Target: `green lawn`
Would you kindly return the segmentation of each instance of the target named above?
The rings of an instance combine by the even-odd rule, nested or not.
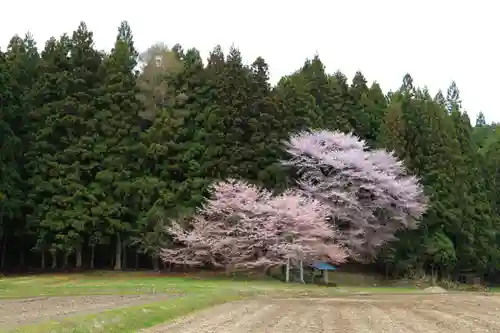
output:
[[[322,287],[311,285],[287,284],[277,281],[242,281],[222,279],[203,279],[188,277],[165,276],[140,273],[93,273],[89,274],[74,274],[49,276],[43,275],[0,279],[0,299],[32,297],[36,296],[142,294],[168,294],[177,296],[170,299],[144,305],[105,311],[92,315],[78,315],[55,321],[25,327],[15,332],[135,332],[140,328],[149,327],[202,308],[233,300],[260,295],[292,297],[299,297],[303,296],[318,297],[351,293],[410,293],[419,291],[414,288],[372,287]]]

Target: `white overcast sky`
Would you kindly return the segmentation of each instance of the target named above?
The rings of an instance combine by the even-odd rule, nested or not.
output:
[[[405,73],[409,72],[418,86],[427,85],[432,94],[441,88],[444,92],[452,80],[456,80],[464,104],[474,123],[476,114],[483,110],[488,121],[500,121],[500,112],[496,98],[499,94],[500,66],[500,18],[500,5],[492,0],[419,0],[322,0],[274,0],[232,1],[228,0],[144,1],[89,0],[82,2],[55,0],[19,0],[2,3],[0,15],[0,45],[4,48],[12,35],[32,31],[41,48],[49,37],[73,31],[82,19],[94,33],[98,49],[111,49],[120,20],[128,20],[134,33],[136,45],[141,51],[158,41],[173,45],[178,42],[186,48],[195,47],[201,51],[203,58],[218,43],[226,49],[232,44],[239,47],[246,62],[250,62],[258,56],[263,56],[270,66],[272,81],[276,82],[280,77],[299,68],[306,58],[318,53],[330,73],[339,69],[351,78],[356,70],[361,70],[369,81],[377,80],[385,91],[398,88]]]

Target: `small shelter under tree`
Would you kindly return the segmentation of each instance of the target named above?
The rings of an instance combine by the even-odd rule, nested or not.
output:
[[[328,280],[328,272],[331,271],[335,271],[336,269],[336,267],[329,264],[325,262],[317,261],[319,262],[316,262],[312,265],[311,266],[313,269],[313,280],[315,275],[314,273],[318,270],[322,272],[323,276],[324,283],[327,285],[329,283]]]
[[[336,267],[328,263],[321,261],[317,261],[312,264],[306,265],[300,260],[287,260],[287,265],[282,266],[282,271],[285,276],[285,282],[297,281],[302,283],[306,283],[304,277],[306,274],[310,279],[310,283],[316,283],[317,273],[319,272],[322,278],[325,285],[329,285],[328,278],[329,271],[335,271]],[[306,279],[309,281],[309,278]]]

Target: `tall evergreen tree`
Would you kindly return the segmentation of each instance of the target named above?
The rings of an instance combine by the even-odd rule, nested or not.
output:
[[[449,114],[450,113],[454,110],[460,110],[461,106],[460,93],[455,81],[452,81],[449,87],[448,87],[446,99],[446,106],[448,110]]]
[[[437,104],[444,107],[446,105],[446,101],[444,96],[441,90],[440,89],[436,95],[435,94],[434,100]]]
[[[369,91],[365,77],[360,71],[357,71],[349,88],[349,99],[351,99],[352,105],[352,116],[353,118],[351,122],[354,129],[354,133],[363,139],[367,141],[370,145],[374,145],[374,137],[369,133],[372,131],[370,115],[366,109],[368,91]]]
[[[406,74],[400,91],[393,96],[382,131],[382,138],[388,148],[395,149],[398,154],[404,154],[405,163],[409,169],[419,175],[426,186],[426,192],[431,197],[430,206],[422,222],[421,228],[415,232],[411,232],[401,235],[402,241],[394,248],[396,252],[386,253],[386,260],[393,262],[393,266],[399,263],[405,263],[403,270],[413,270],[420,272],[430,269],[445,274],[451,273],[455,267],[457,258],[453,236],[455,235],[461,217],[457,199],[452,189],[454,171],[450,162],[459,160],[458,144],[454,141],[452,124],[443,108],[432,100],[428,94],[423,91],[414,88],[412,77]],[[391,124],[398,124],[392,128],[400,129],[404,126],[404,140],[400,136],[401,130],[389,130]],[[404,143],[404,149],[396,147]],[[399,125],[402,118],[404,125]]]
[[[406,147],[405,138],[405,124],[401,108],[401,103],[395,99],[389,105],[381,126],[378,138],[378,145],[387,149],[395,152],[397,156],[404,159],[406,156],[404,149]]]
[[[480,158],[478,153],[478,149],[473,140],[471,123],[467,113],[454,109],[451,114],[461,151],[463,164],[458,167],[462,170],[463,180],[466,184],[467,190],[461,194],[465,197],[463,201],[463,224],[461,231],[469,231],[464,240],[459,242],[458,246],[472,255],[468,257],[464,255],[460,261],[463,269],[474,270],[477,272],[485,272],[490,269],[489,263],[496,260],[498,253],[496,246],[498,219],[493,213],[492,206],[488,200],[486,184],[481,174]]]
[[[99,96],[97,92],[102,83],[98,73],[102,59],[101,54],[94,48],[93,33],[87,29],[86,23],[81,22],[77,29],[72,36],[72,46],[70,52],[70,63],[71,67],[70,80],[64,108],[65,113],[64,117],[69,130],[63,139],[68,142],[68,147],[64,152],[61,163],[64,169],[68,190],[61,199],[68,203],[61,219],[65,221],[64,226],[59,237],[66,244],[70,251],[76,251],[76,268],[82,267],[82,249],[84,241],[87,237],[89,229],[98,222],[92,214],[93,203],[91,199],[91,193],[87,190],[92,182],[99,164],[99,159],[94,155],[93,147],[97,124],[95,117],[97,110],[94,102]]]
[[[9,120],[12,131],[19,141],[14,153],[16,172],[12,176],[18,175],[16,187],[17,196],[11,196],[11,200],[15,198],[16,214],[10,229],[10,236],[16,237],[11,242],[10,249],[20,253],[20,259],[24,258],[24,252],[30,250],[33,239],[37,237],[36,230],[31,233],[26,222],[26,218],[33,210],[33,204],[27,199],[32,191],[29,185],[30,173],[28,169],[29,161],[27,157],[31,149],[37,127],[37,123],[31,119],[34,103],[33,87],[35,86],[39,76],[38,68],[39,56],[33,36],[28,34],[23,38],[14,35],[9,44],[6,54],[6,60],[12,81],[12,94],[14,98],[9,105],[15,116]],[[27,238],[32,242],[26,242]],[[25,241],[17,242],[21,239]]]
[[[120,25],[114,47],[111,52],[103,61],[99,74],[103,81],[102,86],[98,91],[99,97],[96,102],[97,111],[95,118],[97,123],[96,132],[96,138],[93,145],[94,154],[99,157],[99,167],[89,188],[91,192],[94,205],[92,212],[104,225],[99,228],[114,238],[115,249],[114,268],[121,269],[122,263],[123,240],[127,240],[135,222],[138,217],[137,206],[141,192],[136,186],[137,178],[141,169],[141,164],[137,157],[142,149],[139,139],[140,114],[143,109],[138,99],[139,89],[135,70],[138,54],[134,45],[132,33],[129,24],[125,21]]]
[[[301,131],[307,129],[317,127],[321,120],[319,108],[316,104],[314,97],[310,94],[304,86],[299,83],[292,77],[283,77],[273,91],[273,92],[278,104],[279,113],[281,114],[281,126],[285,132],[292,133]]]
[[[349,90],[352,99],[353,117],[353,125],[355,133],[366,141],[371,146],[376,145],[377,138],[387,105],[386,100],[379,85],[375,82],[368,88],[366,80],[361,72],[358,71],[355,75]]]
[[[32,176],[30,180],[30,186],[33,190],[30,196],[35,206],[31,220],[31,227],[39,230],[37,247],[43,254],[45,249],[49,250],[52,255],[52,267],[57,267],[57,254],[62,251],[67,255],[70,249],[57,235],[63,236],[66,223],[64,213],[68,208],[65,196],[70,190],[70,184],[65,181],[66,171],[62,163],[65,157],[64,153],[69,147],[68,135],[72,130],[70,121],[66,118],[67,104],[65,100],[69,94],[70,79],[72,67],[69,55],[72,47],[71,39],[67,35],[63,35],[60,39],[51,38],[46,44],[43,52],[38,70],[43,73],[37,83],[34,90],[34,101],[35,107],[32,113],[32,119],[38,124],[35,132],[33,145],[27,156],[29,160],[28,168]]]
[[[5,260],[5,255],[6,239],[11,220],[16,214],[19,208],[18,200],[19,196],[17,187],[20,177],[16,165],[16,152],[19,147],[19,138],[17,138],[11,127],[11,123],[14,119],[13,107],[15,97],[12,90],[13,84],[5,54],[0,51],[0,99],[2,102],[2,107],[0,110],[0,238],[2,242],[2,254],[0,263],[0,267],[4,268]]]
[[[247,149],[251,155],[249,158],[254,161],[250,176],[249,174],[250,179],[255,179],[270,188],[274,188],[285,181],[285,176],[281,167],[280,160],[283,156],[281,147],[282,143],[288,133],[281,126],[280,122],[281,116],[278,112],[279,111],[276,100],[272,95],[269,80],[269,71],[268,66],[263,58],[259,57],[252,64],[250,70],[250,97],[249,122],[252,122],[252,133],[247,143]]]
[[[475,126],[477,127],[481,127],[486,126],[486,122],[485,117],[483,112],[479,112],[477,118],[476,117],[476,122]]]

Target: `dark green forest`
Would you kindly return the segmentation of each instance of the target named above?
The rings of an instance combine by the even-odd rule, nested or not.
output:
[[[411,172],[419,175],[431,203],[419,229],[400,232],[398,241],[386,244],[372,267],[398,278],[424,272],[455,279],[465,273],[473,273],[494,280],[500,269],[500,132],[481,115],[471,121],[461,105],[459,89],[454,82],[433,97],[425,87],[418,87],[406,73],[398,90],[386,91],[376,82],[368,82],[360,71],[351,79],[340,72],[327,72],[318,55],[306,61],[296,72],[281,78],[275,86],[270,85],[268,66],[263,58],[247,59],[234,47],[226,54],[216,45],[207,60],[194,48],[186,49],[181,45],[155,45],[141,54],[134,46],[132,31],[127,22],[122,22],[110,53],[95,49],[92,32],[82,22],[73,33],[49,40],[38,48],[32,35],[14,36],[0,57],[0,270],[84,268],[160,268],[159,249],[170,241],[165,229],[171,220],[186,218],[204,201],[209,183],[230,177],[244,178],[274,191],[281,191],[294,184],[294,175],[279,163],[285,156],[282,143],[292,133],[314,127],[355,133],[372,147],[392,149]]]

